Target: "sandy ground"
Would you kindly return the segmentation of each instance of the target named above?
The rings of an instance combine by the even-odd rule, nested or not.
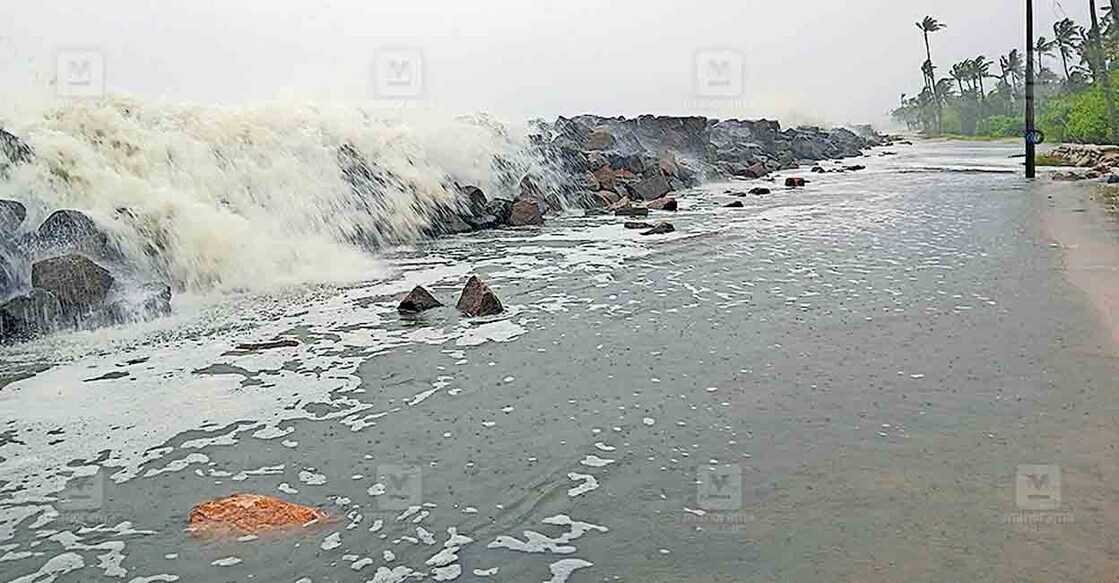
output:
[[[1044,240],[1062,251],[1064,271],[1067,279],[1081,291],[1098,316],[1100,325],[1111,336],[1112,344],[1101,349],[1110,353],[1084,356],[1113,359],[1119,355],[1119,210],[1115,206],[1119,198],[1119,189],[1095,183],[1059,183],[1042,179],[1035,190],[1048,206],[1041,224]],[[1116,447],[1119,442],[1119,420],[1105,416],[1056,436],[1063,451],[1096,468],[1092,475],[1069,475],[1074,480],[1065,487],[1076,490],[1083,509],[1099,513],[1102,524],[1113,525],[1119,522],[1119,462]],[[1119,559],[1106,541],[1079,541],[1073,544],[1081,561],[1095,573],[1098,581],[1119,581]],[[1045,565],[1029,559],[1031,552],[1016,555],[1027,564],[1034,563],[1027,572],[1045,573]],[[1044,544],[1042,537],[1028,537],[1019,551],[1024,551],[1030,546]]]

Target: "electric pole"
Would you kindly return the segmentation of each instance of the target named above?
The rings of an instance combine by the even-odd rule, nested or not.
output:
[[[1033,179],[1036,175],[1036,163],[1035,159],[1036,145],[1039,136],[1035,129],[1035,102],[1034,39],[1033,0],[1026,0],[1026,51],[1027,55],[1026,64],[1026,82],[1025,86],[1026,96],[1026,107],[1025,116],[1026,130],[1025,135],[1026,157],[1026,178]]]

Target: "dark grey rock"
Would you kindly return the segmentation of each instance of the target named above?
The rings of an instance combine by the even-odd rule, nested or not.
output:
[[[33,157],[33,152],[29,146],[22,140],[18,137],[0,128],[0,171],[5,171],[8,166],[26,163],[31,161]]]
[[[662,222],[650,229],[641,233],[641,235],[645,236],[671,233],[675,231],[674,225],[666,222]]]
[[[32,287],[48,291],[58,298],[64,315],[77,321],[92,311],[103,306],[114,283],[114,279],[108,271],[84,256],[72,254],[34,262],[31,272]]]
[[[26,208],[21,202],[10,200],[0,200],[0,238],[9,237],[18,231],[25,219],[27,214]]]
[[[398,311],[402,313],[418,313],[444,305],[433,296],[433,295],[421,286],[416,286],[401,302],[398,307]]]
[[[108,235],[89,217],[80,211],[64,209],[53,212],[39,227],[34,243],[40,253],[54,254],[61,253],[79,253],[101,259],[109,258],[114,255],[110,248]]]
[[[512,206],[513,202],[502,199],[495,199],[488,202],[486,206],[486,213],[494,217],[498,224],[508,224],[509,218],[511,214]]]
[[[658,170],[653,172],[635,185],[634,188],[639,197],[644,200],[654,200],[662,197],[672,191],[665,175]]]
[[[26,294],[12,299],[0,306],[0,342],[10,342],[25,341],[37,336],[49,333],[58,327],[62,313],[62,307],[57,297],[45,290],[34,289]]]

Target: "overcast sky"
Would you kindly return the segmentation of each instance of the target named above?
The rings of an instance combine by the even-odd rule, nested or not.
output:
[[[982,53],[993,58],[1023,44],[1023,0],[725,0],[697,2],[647,0],[6,0],[0,27],[0,85],[8,96],[37,99],[54,76],[58,52],[76,48],[95,50],[104,59],[105,85],[111,91],[175,100],[230,102],[282,99],[358,100],[395,90],[418,93],[423,103],[455,112],[487,112],[520,118],[589,112],[628,115],[646,112],[734,117],[778,116],[786,121],[854,122],[883,120],[902,92],[920,89],[924,44],[914,22],[929,14],[947,23],[948,29],[933,36],[933,58],[944,75],[952,62]],[[1052,21],[1067,14],[1084,23],[1088,0],[1037,0],[1039,32],[1051,34]],[[741,54],[744,73],[740,94],[735,83],[720,85],[715,98],[703,84],[722,69],[705,68],[712,58],[725,65]],[[384,88],[384,74],[409,74],[402,61],[419,55],[422,82]]]

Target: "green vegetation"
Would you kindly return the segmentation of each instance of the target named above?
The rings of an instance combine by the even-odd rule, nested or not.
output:
[[[1039,37],[1031,50],[1034,56],[1037,127],[1045,133],[1047,142],[1119,143],[1119,121],[1114,96],[1119,90],[1119,29],[1112,9],[1119,1],[1113,1],[1097,15],[1094,0],[1088,0],[1093,14],[1091,26],[1087,29],[1068,18],[1053,24],[1053,38]],[[926,59],[921,68],[925,87],[915,96],[904,94],[892,117],[911,129],[932,136],[949,136],[980,139],[1021,138],[1024,133],[1025,58],[1019,49],[1012,50],[995,61],[981,55],[955,63],[949,70],[949,76],[937,79],[937,68],[933,65],[930,35],[946,27],[930,16],[916,24],[925,39]]]
[[[1061,166],[1063,161],[1061,157],[1050,154],[1035,154],[1035,164],[1039,167],[1046,167],[1044,166],[1052,167]]]

